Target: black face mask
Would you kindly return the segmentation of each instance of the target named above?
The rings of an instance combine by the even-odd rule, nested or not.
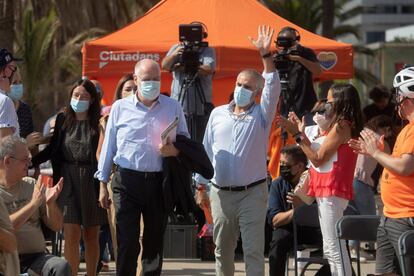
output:
[[[296,175],[293,175],[291,172],[291,166],[284,165],[280,165],[280,174],[286,181],[291,182]]]

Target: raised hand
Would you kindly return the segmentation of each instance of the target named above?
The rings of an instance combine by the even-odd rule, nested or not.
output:
[[[269,26],[267,26],[263,25],[258,27],[258,36],[257,40],[255,40],[251,37],[247,37],[255,47],[259,50],[262,55],[266,54],[270,52],[270,46],[274,32],[274,30]]]
[[[56,200],[60,193],[63,187],[63,177],[61,177],[58,182],[55,186],[51,187],[50,183],[48,183],[45,194],[46,198],[46,204],[52,202]],[[53,182],[53,179],[51,178],[50,177],[49,181]]]

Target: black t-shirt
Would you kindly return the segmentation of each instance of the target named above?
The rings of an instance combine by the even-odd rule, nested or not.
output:
[[[289,61],[289,72],[288,77],[290,94],[288,95],[289,99],[293,106],[293,111],[300,117],[310,112],[317,100],[313,85],[313,77],[311,72],[304,66],[299,62]],[[297,45],[296,54],[312,62],[318,62],[316,55],[312,49],[299,45]],[[282,105],[287,103],[287,101],[283,100]]]

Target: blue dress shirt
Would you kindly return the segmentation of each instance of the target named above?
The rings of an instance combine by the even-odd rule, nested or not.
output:
[[[177,133],[189,137],[184,114],[180,105],[177,101],[161,94],[157,101],[150,107],[146,106],[138,100],[136,94],[117,101],[112,106],[105,132],[105,137],[98,164],[98,170],[95,174],[95,178],[103,182],[108,182],[113,162],[121,167],[142,172],[158,172],[162,170],[162,159],[159,149],[159,144],[161,144],[161,134],[166,127],[177,117],[179,118]]]
[[[206,129],[203,141],[204,146],[214,167],[215,173],[211,181],[217,185],[222,186],[244,186],[266,177],[267,173],[266,158],[270,127],[276,111],[277,102],[281,91],[279,77],[277,72],[264,73],[265,85],[263,89],[260,104],[255,104],[245,112],[238,115],[233,113],[234,107],[234,101],[228,105],[219,106],[212,111]],[[203,185],[209,182],[200,175],[196,175],[195,180]]]

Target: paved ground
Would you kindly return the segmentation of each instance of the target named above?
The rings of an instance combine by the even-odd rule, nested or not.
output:
[[[163,267],[163,271],[162,275],[191,276],[198,276],[215,275],[214,270],[214,262],[209,262],[201,261],[198,259],[165,259]],[[374,273],[374,262],[366,262],[362,264],[362,271],[361,275],[365,276],[370,273]],[[245,275],[243,262],[236,262],[236,271],[235,276],[240,276]],[[116,264],[110,263],[109,271],[101,272],[100,275],[112,276],[115,275],[114,269]],[[310,276],[315,274],[318,266],[311,266],[309,270],[305,274],[306,276]],[[81,270],[78,275],[85,275],[84,269],[85,265],[83,262],[81,265]],[[290,267],[289,276],[293,276],[294,272],[292,269],[292,262],[289,263]],[[266,262],[266,275],[268,275],[268,265]],[[354,265],[355,271],[356,269],[356,265]]]

